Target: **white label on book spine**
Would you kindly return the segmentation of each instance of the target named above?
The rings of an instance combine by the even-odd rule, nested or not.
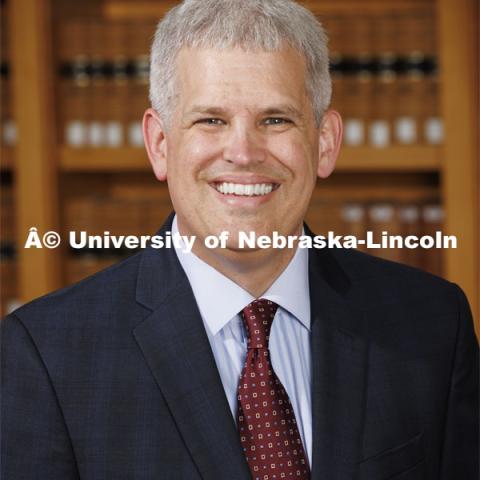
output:
[[[405,206],[400,208],[398,211],[398,216],[401,221],[408,224],[412,224],[417,223],[420,217],[420,212],[418,207],[414,205],[408,205],[410,206]]]
[[[11,119],[7,119],[9,120],[6,120],[3,126],[2,137],[2,139],[6,146],[14,146],[17,142],[17,130],[15,122]]]
[[[376,223],[389,222],[393,220],[394,216],[394,206],[387,204],[379,204],[371,207],[369,211],[369,216],[372,221]]]
[[[141,122],[133,122],[129,125],[128,134],[129,143],[131,146],[138,147],[143,147],[144,145],[142,126]]]
[[[365,214],[365,210],[363,206],[358,204],[350,204],[344,206],[341,211],[341,215],[342,219],[346,222],[352,223],[356,223],[362,221],[363,221]]]
[[[88,133],[89,145],[93,147],[102,147],[105,143],[105,136],[104,127],[102,123],[98,122],[92,122],[89,124]]]
[[[414,118],[405,116],[397,119],[395,123],[395,136],[397,141],[402,144],[412,144],[416,142],[417,138],[417,133],[416,122]]]
[[[444,211],[441,205],[428,205],[423,208],[423,218],[425,222],[429,223],[433,223],[440,224],[444,219]]]
[[[364,123],[362,120],[356,119],[351,118],[346,120],[345,124],[344,141],[346,145],[355,146],[360,145],[364,143]]]
[[[123,142],[123,129],[121,123],[112,121],[107,123],[105,127],[105,141],[107,146],[113,148],[118,148],[122,146]]]
[[[443,143],[444,133],[443,123],[441,119],[437,117],[428,117],[425,123],[425,137],[428,143],[436,145]]]
[[[87,141],[87,129],[85,123],[81,121],[75,120],[67,124],[65,133],[66,139],[66,145],[73,147],[82,147],[86,145]]]
[[[390,132],[389,123],[384,120],[373,121],[370,125],[369,134],[369,141],[372,146],[381,148],[390,145]]]

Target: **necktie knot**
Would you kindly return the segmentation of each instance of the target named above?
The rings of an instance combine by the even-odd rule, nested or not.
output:
[[[272,324],[278,305],[272,301],[260,298],[255,300],[245,307],[242,312],[242,316],[245,326],[247,332],[248,342],[247,348],[268,348],[268,343]]]

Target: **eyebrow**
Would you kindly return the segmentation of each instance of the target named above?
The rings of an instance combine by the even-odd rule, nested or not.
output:
[[[188,114],[198,114],[219,115],[224,115],[228,112],[226,110],[220,107],[209,106],[195,105],[197,106],[194,106],[189,110]]]
[[[304,114],[293,106],[286,104],[279,104],[260,110],[259,114],[268,116],[275,115],[290,115],[300,119],[304,119]],[[195,105],[189,110],[188,114],[202,114],[222,116],[228,114],[227,110],[221,107],[201,105]]]
[[[276,106],[270,107],[261,112],[265,115],[282,115],[286,114],[302,119],[304,118],[304,114],[301,111],[290,105],[284,104]]]

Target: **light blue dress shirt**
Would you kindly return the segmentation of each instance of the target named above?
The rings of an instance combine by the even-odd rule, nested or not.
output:
[[[311,373],[310,330],[310,305],[308,271],[308,249],[298,249],[286,268],[262,297],[275,302],[279,306],[272,325],[269,343],[271,360],[274,371],[285,388],[291,401],[305,450],[311,467],[312,449]],[[229,405],[235,420],[237,409],[237,388],[246,358],[247,348],[246,332],[239,312],[256,298],[192,253],[185,253],[182,248],[176,248],[177,255],[190,283],[203,321]],[[178,232],[176,215],[172,225],[172,235]]]

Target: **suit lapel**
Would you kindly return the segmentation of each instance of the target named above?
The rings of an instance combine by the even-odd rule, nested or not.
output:
[[[312,479],[349,480],[353,478],[356,466],[359,460],[365,396],[365,387],[367,368],[367,346],[362,315],[350,308],[348,302],[349,281],[329,251],[310,251],[310,293],[312,309],[312,412],[313,418]]]
[[[162,251],[147,249],[143,254],[137,285],[137,300],[154,311],[134,329],[134,336],[170,409],[182,437],[203,479],[210,480],[225,478],[236,480],[248,480],[250,476],[234,421],[227,401],[201,317],[188,281],[173,250]]]

